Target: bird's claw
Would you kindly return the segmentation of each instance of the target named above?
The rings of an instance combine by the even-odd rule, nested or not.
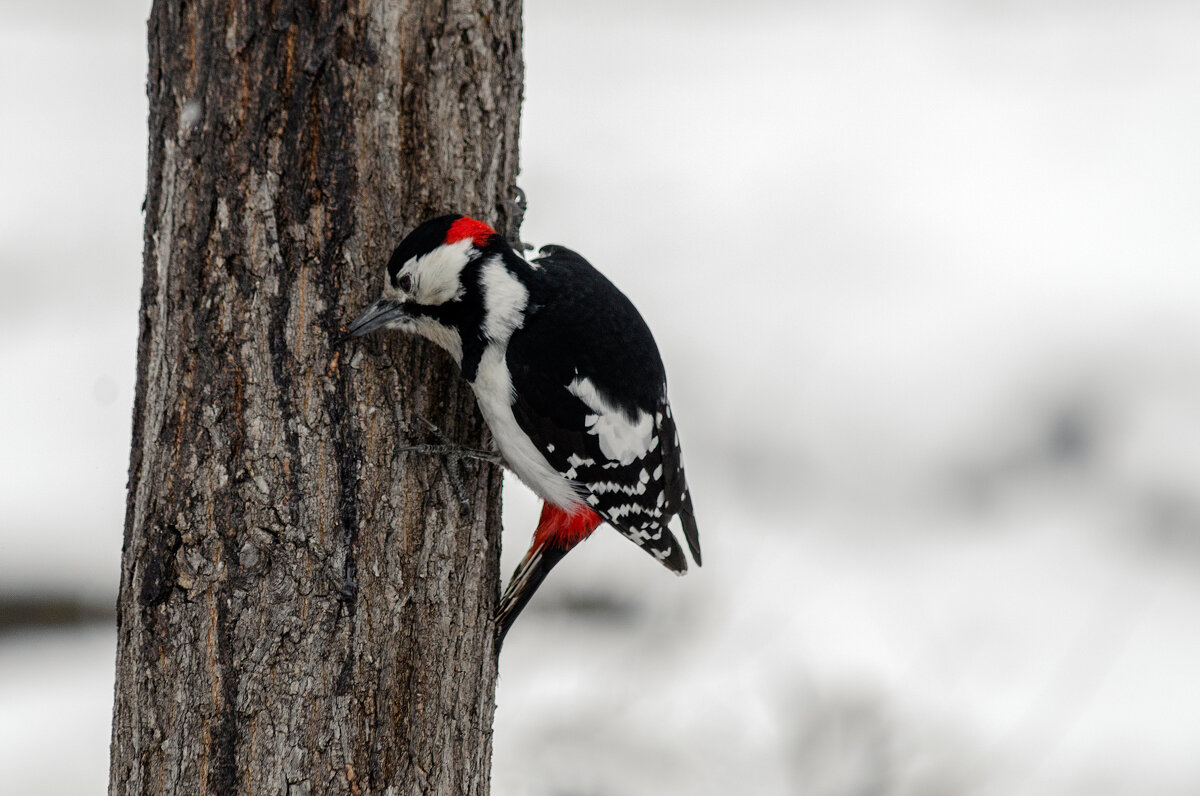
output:
[[[516,199],[510,198],[502,199],[502,203],[512,208],[518,221],[522,218],[527,208],[527,196],[521,187],[513,185],[513,189],[516,195]]]
[[[500,467],[504,466],[503,460],[499,453],[469,448],[453,441],[437,426],[424,417],[417,415],[417,419],[425,425],[431,434],[437,438],[439,444],[425,444],[404,446],[397,449],[401,451],[443,455],[453,458],[471,458]]]
[[[397,451],[444,455],[453,458],[470,458],[503,468],[503,459],[499,454],[491,452],[468,448],[455,443],[434,445],[426,444],[422,445],[404,446],[397,449]]]
[[[510,245],[520,254],[534,249],[534,245],[520,241],[519,230],[527,208],[527,198],[525,192],[518,186],[512,186],[517,198],[506,198],[501,201],[501,205],[508,209],[511,219],[509,225],[511,233],[508,237]]]

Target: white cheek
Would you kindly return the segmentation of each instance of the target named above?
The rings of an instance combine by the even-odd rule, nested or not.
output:
[[[472,254],[475,250],[471,239],[465,239],[456,243],[440,246],[406,267],[414,277],[413,298],[420,303],[429,306],[439,305],[460,297],[464,292],[461,283],[461,272],[470,261]]]

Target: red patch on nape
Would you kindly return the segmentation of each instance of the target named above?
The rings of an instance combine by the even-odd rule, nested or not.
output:
[[[468,217],[462,217],[452,223],[447,233],[445,243],[452,244],[468,238],[472,239],[475,246],[479,248],[486,246],[491,237],[497,234],[488,224]]]
[[[567,551],[588,537],[603,520],[598,514],[586,508],[578,509],[573,513],[545,501],[543,506],[539,522],[534,535],[532,549],[550,547]]]

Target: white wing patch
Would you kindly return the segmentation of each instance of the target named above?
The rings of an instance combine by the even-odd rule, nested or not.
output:
[[[639,410],[636,419],[631,421],[624,411],[611,405],[598,391],[593,383],[585,377],[576,377],[566,388],[585,403],[593,413],[586,416],[585,421],[589,433],[598,437],[601,452],[610,460],[626,466],[643,457],[650,451],[654,442],[653,416]]]

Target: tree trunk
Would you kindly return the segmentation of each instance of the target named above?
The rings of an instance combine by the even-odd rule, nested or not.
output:
[[[422,340],[367,341],[334,348],[340,328],[380,290],[386,258],[405,232],[430,215],[459,209],[514,233],[499,204],[515,184],[522,75],[520,0],[273,2],[155,2],[149,22],[149,165],[136,399],[118,617],[119,636],[109,792],[116,793],[488,793],[496,668],[491,617],[498,591],[500,473],[490,465],[401,450],[430,440],[423,417],[466,446],[484,446],[486,431],[467,386],[448,357]]]

